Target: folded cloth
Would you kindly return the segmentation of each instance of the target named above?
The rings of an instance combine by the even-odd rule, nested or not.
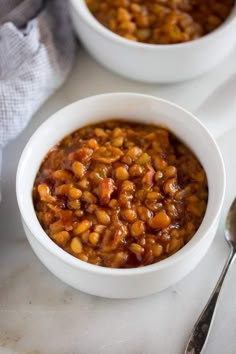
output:
[[[68,1],[64,0],[0,0],[0,149],[5,146],[7,142],[16,136],[27,124],[32,116],[49,96],[62,84],[68,75],[73,63],[75,48],[75,41],[68,13]]]

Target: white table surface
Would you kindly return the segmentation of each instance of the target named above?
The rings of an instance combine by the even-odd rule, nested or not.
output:
[[[144,298],[132,300],[112,300],[95,297],[76,291],[55,278],[38,260],[29,246],[22,228],[15,193],[15,176],[17,163],[23,148],[31,134],[51,114],[63,106],[80,98],[95,94],[113,91],[132,91],[156,95],[173,101],[194,112],[205,99],[226,79],[236,72],[236,50],[223,63],[211,72],[195,80],[173,85],[154,85],[142,84],[126,80],[107,71],[94,62],[83,49],[79,48],[74,69],[67,82],[42,108],[35,116],[25,131],[5,149],[3,159],[3,197],[0,211],[0,354],[7,354],[157,354],[181,354],[194,323],[207,300],[216,282],[227,256],[228,249],[223,237],[222,224],[208,253],[194,271],[174,286],[158,294]],[[230,272],[219,300],[219,304],[209,340],[204,353],[211,354],[236,354],[235,326],[236,322],[236,287],[233,282],[236,276],[236,265]],[[222,223],[227,209],[236,192],[236,161],[235,157],[236,147],[236,128],[221,136],[218,140],[225,161],[228,183],[225,203],[222,215]]]

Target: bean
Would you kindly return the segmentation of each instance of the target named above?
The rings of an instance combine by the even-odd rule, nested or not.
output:
[[[151,200],[147,199],[145,201],[145,206],[153,212],[157,212],[163,208],[163,204],[162,203],[155,200]]]
[[[176,167],[172,166],[168,166],[164,171],[164,174],[165,178],[169,178],[174,177],[177,175],[177,171]]]
[[[78,254],[78,258],[83,261],[86,262],[88,262],[88,256],[84,253],[82,252]]]
[[[98,244],[100,238],[100,234],[97,232],[93,232],[89,234],[89,242],[93,245],[97,245],[97,242]]]
[[[90,231],[88,230],[86,231],[81,234],[80,235],[81,241],[84,243],[82,244],[87,244],[89,240],[89,237]]]
[[[139,41],[144,42],[148,40],[150,38],[151,34],[151,30],[147,28],[143,29],[140,29],[136,31],[136,34]]]
[[[165,193],[171,195],[169,196],[173,196],[179,189],[179,187],[177,183],[176,178],[171,178],[167,180],[163,186],[163,189]]]
[[[124,219],[129,222],[132,222],[136,220],[137,216],[136,212],[134,210],[130,209],[122,209],[121,211],[121,215],[123,218]]]
[[[133,160],[134,160],[138,159],[139,155],[140,157],[142,153],[142,149],[140,147],[136,146],[132,147],[131,147],[128,152],[127,155]]]
[[[155,236],[153,235],[148,235],[146,239],[147,244],[150,245],[154,245],[155,243]]]
[[[59,232],[58,232],[52,235],[52,238],[59,246],[64,247],[69,239],[70,239],[70,235],[69,232],[65,231],[61,231]]]
[[[98,207],[96,204],[89,204],[87,208],[86,209],[87,212],[91,214],[95,214],[94,213]]]
[[[110,208],[114,209],[118,207],[118,201],[115,199],[111,199],[108,205],[109,205]]]
[[[144,15],[139,15],[141,16],[137,17],[136,22],[137,22],[137,26],[140,28],[148,28],[150,24],[149,19],[150,18],[146,15],[142,16]]]
[[[135,35],[128,33],[124,35],[124,38],[129,39],[127,40],[138,41],[138,39]],[[133,163],[132,162],[131,158],[130,161],[127,163],[129,164]],[[125,163],[127,160],[124,160]]]
[[[127,180],[129,178],[129,174],[127,170],[124,166],[119,166],[121,167],[117,167],[115,171],[115,173],[116,179],[121,180]]]
[[[69,200],[67,204],[70,209],[76,210],[80,209],[81,205],[80,201],[78,200]]]
[[[129,0],[114,0],[115,5],[118,7],[126,7],[126,9],[129,5]]]
[[[119,28],[120,26],[120,29],[125,31],[129,33],[130,34],[134,33],[136,29],[136,24],[134,22],[130,21],[123,21],[122,23],[121,21]]]
[[[107,136],[106,131],[105,133],[104,129],[100,128],[95,128],[94,131],[95,136],[99,138],[106,138]]]
[[[171,238],[176,238],[177,239],[181,237],[179,231],[176,229],[172,229],[170,232]]]
[[[161,193],[157,192],[148,192],[146,196],[147,199],[153,201],[158,201],[162,200],[162,196]]]
[[[149,220],[149,226],[154,229],[162,229],[166,228],[170,225],[171,221],[170,217],[168,216],[164,210],[160,211],[159,211],[153,218]]]
[[[118,21],[116,19],[112,18],[108,20],[108,28],[114,32],[116,32],[118,25]]]
[[[154,180],[157,182],[163,178],[163,173],[160,171],[158,171],[155,173]]]
[[[84,165],[80,162],[79,161],[75,161],[72,166],[72,169],[77,178],[81,179],[85,174],[86,170]]]
[[[131,208],[131,202],[133,198],[133,196],[129,194],[125,193],[120,193],[118,200],[119,205],[121,208],[125,208],[127,209]]]
[[[131,230],[130,228],[131,234],[134,237],[138,237],[142,235],[143,233],[144,235],[145,230],[145,226],[144,222],[143,222],[139,220],[135,221],[131,226]]]
[[[131,14],[124,8],[118,8],[117,15],[118,22],[119,21],[121,22],[126,21],[130,21],[131,19]]]
[[[55,194],[58,195],[65,195],[69,194],[69,192],[72,188],[73,190],[73,185],[71,184],[64,184],[57,186],[55,189]]]
[[[114,259],[112,263],[111,262],[111,267],[114,268],[120,268],[124,265],[126,261],[128,256],[126,252],[117,252],[114,257]]]
[[[84,220],[82,221],[76,225],[74,229],[73,230],[74,234],[77,235],[78,235],[90,229],[91,224],[89,220]]]
[[[150,163],[151,158],[149,154],[148,153],[144,153],[138,158],[137,163],[137,164],[144,165],[146,165]]]
[[[89,187],[89,180],[87,178],[83,178],[78,182],[78,186],[83,190],[87,190]]]
[[[138,244],[142,246],[143,248],[146,244],[146,239],[144,235],[142,238],[141,236],[138,240]]]
[[[124,137],[122,136],[115,138],[112,140],[112,145],[115,147],[121,147],[123,145],[124,141]]]
[[[164,170],[167,166],[167,161],[166,161],[162,158],[160,156],[156,156],[158,157],[155,157],[154,161],[154,165],[156,170],[160,171]]]
[[[40,184],[38,187],[38,192],[40,196],[40,198],[42,201],[49,202],[54,202],[56,200],[52,195],[51,197],[51,192],[49,186],[48,186],[45,184]]]
[[[61,231],[64,231],[64,226],[61,220],[57,220],[56,222],[50,224],[49,227],[51,233],[53,234],[57,233]]]
[[[188,212],[189,212],[195,216],[197,217],[201,217],[201,214],[202,216],[205,209],[206,209],[206,205],[205,201],[200,201],[198,202],[193,202],[188,204],[187,208]]]
[[[136,164],[132,165],[129,169],[129,173],[131,177],[137,177],[142,176],[142,175],[144,171],[144,170],[143,166],[142,166],[138,164]]]
[[[97,197],[90,192],[89,191],[85,190],[82,195],[81,199],[85,202],[90,204],[94,204],[97,203]]]
[[[106,228],[106,226],[104,225],[96,225],[95,224],[94,231],[100,234],[104,232]]]
[[[139,13],[142,11],[141,5],[139,5],[135,3],[131,3],[130,8],[132,12]]]
[[[84,211],[82,210],[77,210],[74,212],[77,217],[82,217],[84,213]]]
[[[122,129],[118,127],[117,127],[113,130],[112,134],[114,138],[115,138],[119,137],[123,135]]]
[[[78,237],[74,237],[71,241],[71,245],[70,243],[71,248],[74,253],[78,253],[78,254],[82,252],[83,248],[82,244],[79,238]]]
[[[152,212],[147,208],[143,206],[139,206],[138,209],[138,214],[140,219],[144,221],[148,221],[152,216]]]
[[[167,214],[168,214],[171,219],[173,219],[177,218],[179,214],[178,215],[178,211],[174,203],[166,203],[166,206],[165,206]]]
[[[164,250],[162,245],[158,244],[154,244],[153,246],[152,244],[152,251],[154,256],[157,257],[161,256],[163,254]]]
[[[100,162],[105,164],[109,164],[119,160],[123,155],[123,153],[121,149],[114,147],[110,145],[111,146],[104,146],[100,147],[93,153],[92,160],[95,161]]]
[[[134,182],[127,180],[123,182],[121,186],[121,190],[122,192],[133,193],[135,190],[135,186]]]
[[[104,210],[98,208],[97,210],[96,208],[96,216],[98,220],[99,223],[104,225],[108,225],[110,222],[110,217],[108,213]]]
[[[88,142],[89,149],[90,148],[94,150],[99,147],[99,145],[96,139],[90,139]]]
[[[180,248],[183,244],[183,243],[182,239],[178,239],[172,238],[169,244],[167,245],[166,250],[167,253],[173,253],[179,250]]]
[[[143,251],[144,253],[144,249],[143,247],[136,243],[132,243],[129,248],[131,252],[137,255],[142,255]]]
[[[57,180],[64,181],[70,181],[72,177],[70,172],[62,169],[60,170],[58,170],[53,173],[53,177]]]

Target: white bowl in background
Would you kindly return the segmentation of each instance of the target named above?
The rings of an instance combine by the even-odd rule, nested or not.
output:
[[[60,279],[73,287],[90,294],[113,298],[132,298],[148,295],[167,288],[181,279],[193,269],[206,253],[214,237],[217,228],[225,190],[225,177],[223,161],[217,145],[211,135],[198,119],[190,113],[176,105],[165,100],[140,94],[128,93],[111,93],[87,98],[76,102],[60,110],[42,124],[31,137],[22,154],[18,166],[16,182],[16,190],[18,203],[26,235],[35,253],[45,266]],[[201,162],[207,175],[209,190],[209,198],[206,212],[203,221],[195,235],[183,248],[173,255],[155,264],[133,269],[117,269],[107,268],[86,263],[67,253],[55,244],[43,230],[36,216],[32,200],[32,190],[36,174],[44,157],[51,148],[66,135],[85,125],[102,121],[110,118],[116,118],[138,122],[159,124],[167,127],[188,146],[192,149]]]
[[[91,55],[101,64],[107,68],[121,75],[134,80],[153,83],[157,82],[164,83],[175,82],[193,78],[206,72],[213,68],[223,60],[235,46],[236,42],[236,4],[228,19],[216,30],[196,40],[184,43],[165,45],[154,45],[135,42],[126,39],[112,32],[99,23],[96,19],[90,12],[87,7],[84,0],[70,0],[71,11],[71,15],[75,30],[81,41]]]

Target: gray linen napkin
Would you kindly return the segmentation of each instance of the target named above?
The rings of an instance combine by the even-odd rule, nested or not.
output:
[[[68,14],[68,0],[0,0],[0,148],[2,148],[8,141],[16,136],[27,124],[32,116],[42,104],[65,80],[72,66],[74,55],[75,42]]]
[[[75,52],[75,41],[69,17],[67,0],[0,0],[0,202],[1,200],[1,176],[2,150],[4,146],[24,129],[32,116],[49,96],[62,84],[68,75],[72,66]]]

